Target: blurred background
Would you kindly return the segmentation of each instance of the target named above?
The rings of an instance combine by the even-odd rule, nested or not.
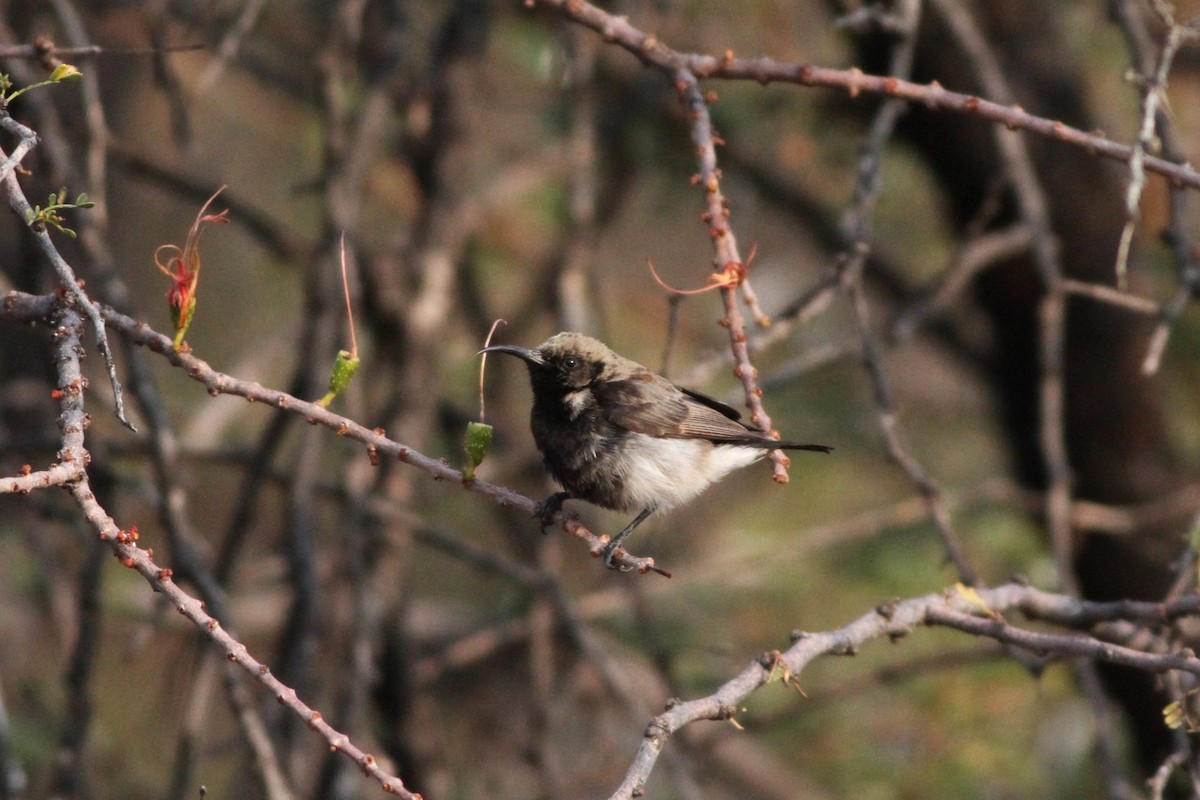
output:
[[[652,517],[629,543],[674,576],[610,574],[571,536],[398,463],[370,464],[361,447],[288,415],[207,392],[163,359],[114,341],[139,435],[116,423],[104,374],[91,362],[91,475],[108,509],[299,695],[428,798],[604,798],[619,784],[649,719],[670,697],[702,697],[795,631],[839,629],[886,599],[937,592],[958,580],[918,486],[890,457],[843,267],[864,140],[881,99],[788,84],[707,81],[730,220],[771,327],[751,334],[766,407],[784,438],[834,445],[833,456],[795,453],[786,487],[759,464],[730,477],[687,508]],[[687,118],[667,77],[550,8],[500,0],[164,3],[0,1],[0,42],[99,46],[101,54],[69,56],[85,80],[24,94],[9,111],[43,139],[19,179],[33,202],[60,188],[90,194],[96,208],[65,213],[78,238],[54,237],[95,298],[172,335],[155,248],[182,242],[200,206],[218,187],[233,224],[207,229],[190,350],[220,371],[311,399],[321,397],[334,353],[349,344],[337,253],[345,232],[362,370],[334,409],[419,451],[460,465],[464,424],[479,415],[479,350],[494,319],[506,319],[495,340],[534,346],[561,329],[582,330],[678,382],[742,406],[716,293],[672,298],[651,279],[647,260],[672,287],[701,287],[714,266]],[[993,585],[1018,575],[1049,591],[1068,586],[1048,543],[1041,408],[1043,282],[991,122],[911,105],[883,149],[861,284],[880,365],[908,451],[933,483],[979,580]],[[1160,714],[1170,695],[1144,674],[1102,671],[1106,695],[1087,690],[1069,663],[1018,664],[993,642],[925,628],[901,641],[815,662],[795,689],[766,686],[731,723],[700,723],[673,739],[648,788],[654,798],[1064,798],[1134,796],[1173,744]],[[235,709],[260,712],[295,797],[369,797],[381,791],[257,687],[238,680],[201,636],[99,547],[63,492],[0,498],[0,745],[5,797],[198,797],[267,797]],[[1180,297],[1157,372],[1142,372],[1159,318],[1080,295],[1067,302],[1063,420],[1074,493],[1070,562],[1087,597],[1161,599],[1170,589],[1196,512],[1200,329],[1186,302],[1196,284],[1194,200],[1149,176],[1130,258],[1130,292],[1158,304]],[[912,79],[987,96],[989,66],[1025,110],[1130,144],[1138,138],[1144,84],[1164,41],[1163,3],[1111,0],[892,3],[664,0],[603,5],[676,50],[888,73],[900,48],[912,47]],[[1125,214],[1126,165],[1025,135],[1065,276],[1110,285]],[[58,445],[49,344],[41,331],[5,328],[0,339],[0,475],[51,463]],[[494,358],[486,376],[487,417],[497,432],[479,476],[540,500],[552,490],[528,432],[529,384],[520,363]],[[1198,160],[1197,51],[1183,47],[1171,68],[1166,123],[1153,145]],[[50,293],[55,279],[13,217],[0,230],[0,289]],[[1,68],[21,86],[46,78],[36,58],[6,58]],[[626,518],[576,502],[587,527],[612,534]],[[987,59],[968,47],[962,25],[985,42]]]

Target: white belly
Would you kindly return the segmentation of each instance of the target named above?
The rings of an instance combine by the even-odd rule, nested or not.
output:
[[[629,457],[621,459],[627,466],[623,471],[629,510],[651,509],[664,510],[677,506],[695,497],[711,484],[734,470],[746,466],[763,457],[769,451],[759,448],[724,445],[716,446],[704,440],[665,439],[636,435],[624,442]]]

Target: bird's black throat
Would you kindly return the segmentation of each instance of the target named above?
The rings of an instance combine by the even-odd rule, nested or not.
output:
[[[626,507],[624,475],[629,471],[621,466],[622,444],[631,434],[608,421],[590,388],[565,389],[550,376],[539,376],[539,367],[530,364],[534,398],[531,414],[531,431],[546,468],[558,483],[573,496],[612,510]]]

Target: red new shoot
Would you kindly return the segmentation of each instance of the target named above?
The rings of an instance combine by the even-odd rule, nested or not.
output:
[[[688,290],[675,288],[665,283],[657,273],[651,259],[647,258],[647,265],[655,281],[663,288],[672,294],[683,295],[698,294],[718,289],[734,289],[742,285],[745,280],[748,269],[756,254],[756,243],[751,248],[750,254],[745,262],[733,261],[729,262],[721,269],[710,274],[704,287]]]
[[[173,322],[176,332],[173,345],[176,350],[180,349],[195,312],[197,287],[201,263],[199,251],[199,238],[204,226],[210,223],[228,223],[228,208],[216,214],[206,214],[208,207],[226,186],[222,186],[203,205],[189,231],[183,249],[173,244],[162,245],[155,252],[155,265],[172,280],[172,285],[167,294]],[[160,258],[164,252],[168,255],[165,265]]]

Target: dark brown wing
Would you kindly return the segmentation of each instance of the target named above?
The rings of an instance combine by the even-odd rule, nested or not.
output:
[[[593,389],[608,421],[627,430],[652,436],[672,438],[695,438],[726,442],[758,438],[756,434],[738,421],[738,411],[705,395],[678,388],[661,377],[648,373],[643,373],[634,378],[597,385]]]
[[[626,380],[599,383],[593,386],[593,391],[607,421],[626,430],[656,437],[704,439],[716,443],[728,443],[767,448],[794,449],[827,452],[833,449],[826,446],[773,440],[740,422],[740,414],[733,408],[701,393],[675,386],[659,376],[646,372]]]
[[[733,429],[725,425],[722,429],[730,431],[721,435],[704,437],[714,441],[720,441],[772,448],[804,450],[827,453],[832,451],[832,447],[827,446],[774,440],[762,435],[761,430],[741,422],[741,415],[736,409],[702,393],[683,387],[677,387],[686,397],[685,402],[690,406],[689,419],[696,414],[697,404],[720,413],[736,424],[736,428],[742,430],[740,435],[733,433]],[[711,415],[704,415],[707,420]]]
[[[738,410],[716,399],[697,391],[683,387],[676,387],[686,396],[700,404],[708,407],[719,412],[731,420],[741,423],[741,415]]]

